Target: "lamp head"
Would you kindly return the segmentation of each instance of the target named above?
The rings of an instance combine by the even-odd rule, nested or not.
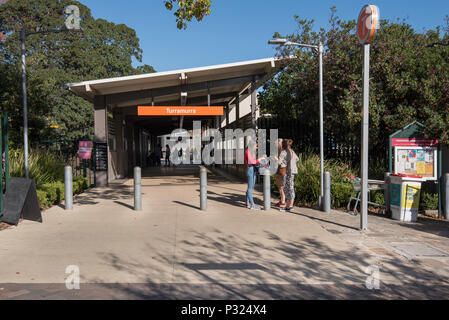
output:
[[[287,39],[280,38],[276,38],[276,39],[269,40],[269,42],[267,43],[272,44],[276,44],[283,45],[287,43]]]

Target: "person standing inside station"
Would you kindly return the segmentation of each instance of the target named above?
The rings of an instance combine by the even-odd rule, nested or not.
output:
[[[155,151],[156,166],[160,167],[161,166],[162,150],[162,149],[160,144],[156,146]]]
[[[167,143],[166,147],[165,162],[165,166],[168,167],[166,166],[170,167],[171,165],[170,157],[171,155],[171,151],[169,146]]]

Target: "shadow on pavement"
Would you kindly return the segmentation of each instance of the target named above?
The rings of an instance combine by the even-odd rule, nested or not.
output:
[[[213,232],[202,233],[191,230],[195,235],[193,241],[183,240],[178,245],[176,262],[164,252],[160,252],[147,243],[147,250],[161,263],[159,268],[107,253],[102,254],[105,264],[111,265],[117,270],[132,273],[139,272],[139,276],[145,278],[144,283],[114,286],[119,295],[133,299],[284,299],[421,299],[441,299],[446,297],[449,292],[448,283],[443,281],[440,276],[431,271],[421,269],[419,261],[407,266],[401,259],[393,259],[380,266],[381,281],[380,290],[368,290],[365,285],[368,277],[366,269],[374,263],[372,255],[354,250],[337,250],[316,239],[307,238],[296,241],[287,240],[269,231],[264,231],[264,239],[252,240],[243,235],[233,234],[224,234],[216,228]],[[175,265],[183,271],[177,271],[172,283],[156,284],[157,280],[168,274],[167,266]],[[384,274],[393,277],[394,281],[383,282]],[[97,285],[107,287],[108,283]]]

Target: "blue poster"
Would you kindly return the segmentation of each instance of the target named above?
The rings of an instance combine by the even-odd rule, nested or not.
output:
[[[417,150],[416,154],[417,156],[417,161],[425,161],[425,151],[423,150]]]

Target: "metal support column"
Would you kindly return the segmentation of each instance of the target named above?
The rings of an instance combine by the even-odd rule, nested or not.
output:
[[[240,98],[239,93],[237,93],[235,99],[236,116],[236,120],[237,128],[240,128]]]
[[[264,169],[263,172],[263,191],[264,203],[264,207],[265,211],[269,211],[271,208],[271,178],[270,173],[268,169]]]
[[[65,211],[69,211],[73,210],[73,184],[72,169],[70,166],[66,166],[64,170],[64,175],[65,195]]]
[[[207,170],[205,167],[201,167],[200,172],[200,208],[202,211],[206,211],[207,209]]]
[[[4,154],[3,154],[5,161],[5,189],[9,188],[8,187],[10,175],[9,155],[8,130],[9,125],[8,120],[8,114],[6,111],[3,116],[3,142]]]
[[[385,173],[385,179],[384,177],[385,185],[384,191],[385,207],[385,213],[386,215],[390,215],[390,187],[391,179],[390,177],[391,173],[387,172],[389,173]]]
[[[320,43],[318,48],[319,52],[319,96],[320,94],[319,101],[320,127],[320,199],[319,203],[321,210],[325,211],[322,206],[324,199],[323,200],[324,195],[324,97],[323,74],[323,53],[324,49],[322,43]]]
[[[134,210],[137,211],[141,211],[142,209],[142,202],[141,183],[141,168],[139,167],[135,167],[134,170]]]
[[[26,36],[26,32],[25,27],[23,27],[20,34],[21,38],[21,53],[22,75],[22,84],[23,106],[23,127],[24,149],[24,157],[25,175],[26,179],[29,179],[29,166],[28,159],[29,161],[28,148],[28,128],[27,105],[27,87],[26,64],[26,53],[25,48]]]
[[[329,172],[325,172],[324,177],[324,187],[323,206],[323,211],[326,213],[330,213],[331,211],[331,177]]]
[[[443,178],[444,183],[443,186],[443,200],[444,218],[447,220],[449,220],[449,174],[445,174]]]
[[[370,52],[370,44],[364,44],[364,57],[363,80],[363,99],[362,122],[362,145],[361,168],[361,203],[360,207],[361,211],[361,230],[368,230],[368,188],[369,148],[369,78],[370,74],[369,70]]]
[[[251,114],[252,124],[252,128],[256,130],[257,128],[257,121],[256,117],[257,107],[257,102],[256,83],[256,77],[253,77],[251,85]]]

